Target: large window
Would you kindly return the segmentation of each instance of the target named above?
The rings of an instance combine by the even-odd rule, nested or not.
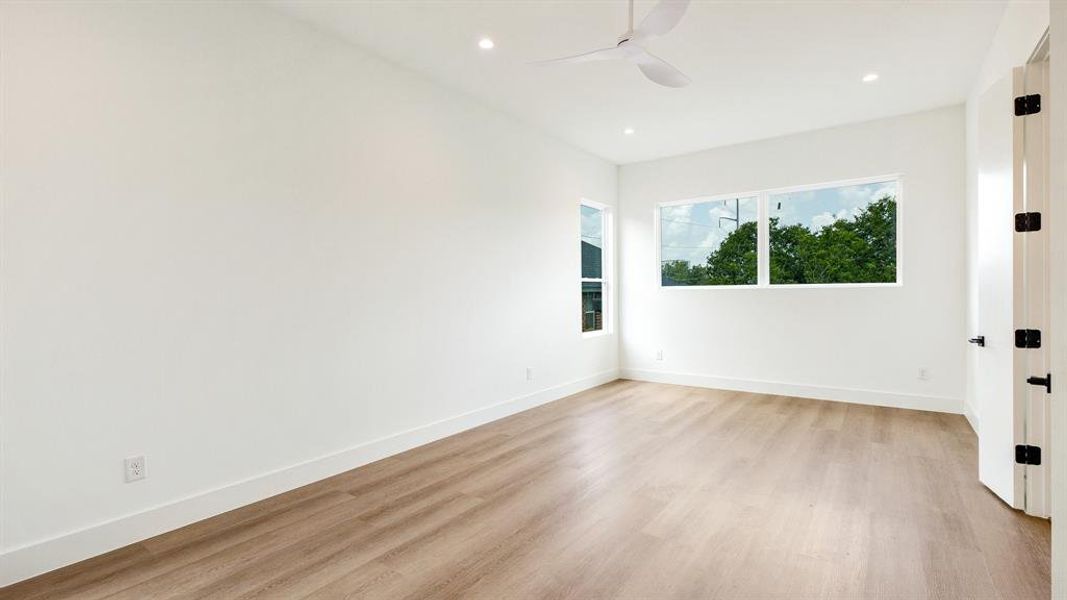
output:
[[[603,205],[583,200],[580,209],[581,281],[581,325],[583,334],[593,334],[605,332],[607,318],[606,304],[609,297],[607,276],[610,271],[610,231],[607,208]]]
[[[892,180],[778,193],[769,195],[769,279],[771,284],[893,283],[897,281],[897,209],[898,181]]]
[[[704,201],[691,201],[664,205],[660,207],[661,283],[665,286],[735,285],[757,285],[758,254],[757,197],[741,197]]]
[[[899,177],[893,176],[732,196],[660,204],[658,214],[661,285],[666,287],[722,286],[870,285],[899,283],[898,246],[898,206],[901,188]]]

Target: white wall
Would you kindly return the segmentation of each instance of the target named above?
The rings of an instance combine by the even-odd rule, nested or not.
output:
[[[1049,2],[1045,0],[1013,0],[1008,3],[995,36],[985,57],[978,77],[966,104],[966,184],[967,294],[967,337],[980,334],[978,322],[978,168],[978,99],[994,84],[1003,78],[1010,77],[1013,68],[1025,64],[1049,25]],[[972,345],[967,351],[967,390],[965,394],[965,412],[977,432],[980,417],[976,395],[976,363],[978,347]]]
[[[2,504],[0,508],[0,585],[251,501],[472,425],[612,379],[617,375],[617,341],[614,335],[583,340],[579,333],[579,198],[615,203],[617,168],[271,10],[240,4],[71,2],[0,4],[2,263],[0,394]],[[124,484],[123,457],[147,454],[148,480]],[[525,381],[525,367],[535,367],[536,380]]]
[[[620,287],[622,363],[624,375],[644,379],[961,413],[964,387],[964,238],[963,234],[964,114],[962,105],[915,114],[818,131],[620,167]],[[902,173],[901,228],[903,287],[879,288],[799,289],[659,289],[653,219],[657,202],[880,175]],[[928,369],[929,380],[919,380],[919,369]],[[656,349],[663,349],[664,361],[655,360]]]

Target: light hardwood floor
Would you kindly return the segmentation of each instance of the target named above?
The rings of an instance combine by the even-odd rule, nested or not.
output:
[[[1049,597],[1049,524],[1008,509],[976,481],[976,439],[961,416],[625,381],[617,381],[2,590],[0,598],[38,599],[269,598],[995,598],[1010,600]]]

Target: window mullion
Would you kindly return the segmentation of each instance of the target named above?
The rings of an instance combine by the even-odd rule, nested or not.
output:
[[[757,257],[758,261],[757,274],[757,282],[759,286],[768,286],[770,281],[770,276],[769,227],[769,194],[766,192],[760,192],[758,200],[758,205],[757,209],[758,213],[758,248]]]

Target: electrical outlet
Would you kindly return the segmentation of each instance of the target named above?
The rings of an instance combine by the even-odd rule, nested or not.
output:
[[[929,370],[925,368],[919,368],[918,380],[929,380],[930,378]]]
[[[664,350],[660,349],[656,351],[656,360],[661,362],[664,358],[663,357],[663,351]]]
[[[526,370],[526,380],[533,380],[534,378],[534,369],[531,367],[527,367]]]
[[[128,483],[140,480],[145,479],[146,475],[146,461],[145,456],[140,456],[130,457],[125,459],[125,481]]]

